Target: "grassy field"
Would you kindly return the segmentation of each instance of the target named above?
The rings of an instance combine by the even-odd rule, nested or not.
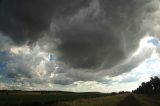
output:
[[[59,103],[59,106],[116,106],[129,94],[120,94],[122,95],[107,96],[95,98],[87,99],[81,99],[70,102],[65,102]]]
[[[140,101],[141,105],[142,106],[160,106],[160,96],[151,96],[140,94],[134,94],[136,98]]]
[[[74,93],[72,92],[68,93],[64,92],[52,93],[41,93],[37,92],[31,93],[33,92],[26,93],[20,92],[18,93],[0,94],[0,106],[160,106],[160,96],[151,96],[136,94],[124,93],[126,94],[110,94],[92,93]]]
[[[0,95],[0,106],[36,106],[34,105],[43,106],[48,106],[56,104],[59,104],[60,102],[67,101],[72,101],[78,99],[83,98],[85,99],[98,97],[106,95],[107,94],[93,93],[48,93],[44,94],[36,93],[11,93],[13,94],[5,95]]]
[[[118,95],[108,96],[95,98],[87,99],[83,99],[75,100],[71,102],[62,102],[58,105],[61,106],[160,106],[160,96],[151,96],[136,94],[122,94]]]

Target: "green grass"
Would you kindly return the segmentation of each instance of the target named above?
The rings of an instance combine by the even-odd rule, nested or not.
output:
[[[37,105],[40,106],[52,104],[56,104],[63,101],[69,101],[82,98],[86,99],[89,98],[93,98],[105,95],[103,94],[96,94],[74,93],[71,93],[67,94],[23,94],[19,95],[15,94],[7,95],[0,95],[0,106],[11,106],[13,105],[18,106],[16,105],[21,106],[33,106]]]
[[[107,96],[95,98],[87,99],[81,99],[70,102],[65,102],[59,103],[59,106],[116,106],[129,94],[120,94],[122,95]]]
[[[160,96],[151,96],[140,94],[134,94],[135,96],[140,102],[142,106],[160,106]]]
[[[92,93],[50,93],[46,94],[34,93],[17,93],[13,94],[5,95],[0,95],[0,106],[117,106],[122,100],[130,94],[124,94],[114,95],[112,96],[108,94]],[[140,103],[143,106],[160,106],[160,96],[151,96],[136,94],[134,94],[134,95]]]

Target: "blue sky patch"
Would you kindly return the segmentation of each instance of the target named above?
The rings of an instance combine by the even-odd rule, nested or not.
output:
[[[7,51],[0,51],[0,55],[5,56],[9,55]]]
[[[157,38],[153,38],[149,40],[148,39],[148,43],[151,43],[156,46],[160,46],[158,45],[160,44],[158,39]]]
[[[7,62],[0,62],[0,71],[5,69],[6,68]]]
[[[49,61],[53,61],[58,59],[57,58],[55,55],[49,54],[48,59]]]

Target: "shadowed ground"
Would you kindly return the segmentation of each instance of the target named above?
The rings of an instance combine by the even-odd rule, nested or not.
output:
[[[141,106],[140,103],[133,94],[131,94],[127,96],[118,106]]]
[[[0,106],[160,106],[160,95],[153,95],[151,96],[143,94],[133,94],[129,93],[121,94],[114,94],[108,95],[110,94],[91,93],[82,93],[64,92],[47,92],[49,93],[41,92],[14,92],[16,93],[12,93],[6,94],[7,93],[1,94],[0,95]]]

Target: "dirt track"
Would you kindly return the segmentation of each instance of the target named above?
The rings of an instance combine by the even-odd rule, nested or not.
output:
[[[139,102],[135,97],[133,94],[131,94],[127,96],[118,106],[141,106]]]

